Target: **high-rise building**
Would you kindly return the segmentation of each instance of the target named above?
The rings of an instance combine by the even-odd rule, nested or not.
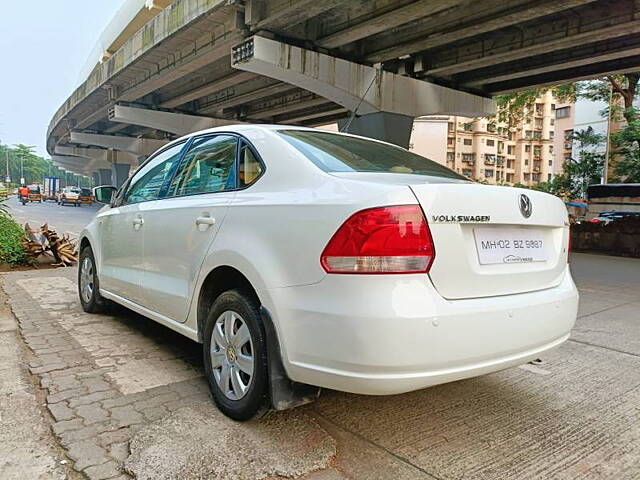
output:
[[[557,172],[555,162],[556,105],[552,93],[548,92],[538,98],[533,108],[525,113],[519,125],[510,128],[507,123],[497,122],[496,118],[472,118],[453,116],[447,118],[446,157],[443,163],[452,169],[472,179],[492,184],[514,184],[518,183],[531,186],[540,182],[550,181]],[[425,129],[430,128],[430,123],[415,122],[411,148],[418,153],[428,156],[428,152],[423,152],[418,139],[426,134]]]

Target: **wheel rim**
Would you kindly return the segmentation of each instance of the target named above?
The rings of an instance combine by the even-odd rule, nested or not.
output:
[[[210,356],[213,373],[216,383],[225,396],[232,400],[239,400],[245,396],[251,385],[254,369],[254,349],[250,333],[246,322],[238,313],[231,311],[225,311],[217,318],[212,332]]]
[[[93,294],[94,287],[93,270],[93,263],[89,257],[85,257],[82,263],[80,274],[80,284],[81,294],[83,299],[87,304],[91,301]]]

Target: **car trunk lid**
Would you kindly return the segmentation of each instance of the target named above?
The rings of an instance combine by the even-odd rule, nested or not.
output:
[[[550,288],[559,284],[566,268],[568,231],[567,211],[561,200],[545,193],[522,189],[466,183],[454,184],[420,184],[410,184],[426,216],[435,244],[435,259],[429,274],[434,286],[443,297],[451,300],[514,294]]]

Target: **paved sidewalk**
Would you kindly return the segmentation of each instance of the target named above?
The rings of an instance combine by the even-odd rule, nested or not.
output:
[[[1,480],[24,479],[67,479],[68,468],[62,462],[66,463],[64,455],[56,443],[45,418],[47,414],[41,406],[43,398],[32,383],[28,369],[24,363],[29,354],[20,337],[17,324],[6,302],[6,297],[0,288],[0,446],[0,476]]]
[[[544,357],[541,365],[528,365],[485,376],[392,397],[369,397],[326,391],[315,404],[248,423],[235,423],[222,416],[211,403],[202,372],[200,345],[123,308],[108,315],[88,315],[80,310],[75,287],[75,268],[4,274],[4,285],[25,341],[33,355],[29,370],[39,377],[53,421],[52,429],[76,470],[93,479],[137,477],[147,479],[228,478],[302,478],[318,480],[357,479],[575,479],[637,479],[640,466],[640,262],[636,260],[574,254],[572,267],[581,291],[580,316],[572,340]]]

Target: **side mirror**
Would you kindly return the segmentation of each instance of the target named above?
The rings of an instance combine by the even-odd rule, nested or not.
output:
[[[117,190],[115,186],[98,186],[93,189],[94,196],[97,202],[108,204],[111,204]]]

